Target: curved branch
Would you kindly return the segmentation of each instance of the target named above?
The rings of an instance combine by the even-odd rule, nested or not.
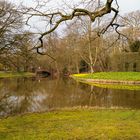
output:
[[[115,10],[117,9],[111,7],[111,6],[113,2],[113,0],[107,0],[107,1],[104,7],[100,9],[97,11],[91,12],[93,11],[89,11],[85,9],[80,8],[74,9],[72,13],[69,15],[65,15],[60,12],[57,12],[50,14],[51,13],[47,14],[43,14],[46,16],[51,16],[50,21],[49,21],[51,25],[52,23],[52,21],[54,17],[59,15],[60,18],[57,20],[55,25],[49,30],[41,34],[41,36],[39,38],[40,44],[37,48],[36,46],[37,50],[37,53],[42,54],[44,53],[40,52],[40,48],[43,48],[43,37],[49,34],[55,30],[61,23],[68,20],[72,20],[75,17],[84,16],[88,16],[91,20],[93,23],[97,17],[101,17],[109,13],[111,13],[112,10],[113,12],[114,10],[115,14],[112,20],[108,26],[101,32],[103,34],[109,27],[110,26],[111,26],[117,16],[118,12],[118,10]]]
[[[113,22],[114,22],[117,16],[119,11],[113,8],[111,8],[114,13],[115,13],[112,19],[108,25],[108,26],[105,27],[102,31],[98,33],[98,36],[100,36],[100,35],[105,33],[111,25],[112,26],[113,26]]]

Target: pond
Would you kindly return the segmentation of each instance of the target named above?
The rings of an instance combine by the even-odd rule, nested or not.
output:
[[[78,107],[87,107],[110,108],[121,108],[140,109],[140,90],[114,89],[110,89],[107,87],[103,87],[91,86],[87,84],[81,83],[69,78],[53,79],[43,78],[45,79],[31,78],[19,78],[15,79],[0,79],[0,117],[4,117],[14,115],[27,113],[34,112],[43,112],[57,109],[61,108]]]

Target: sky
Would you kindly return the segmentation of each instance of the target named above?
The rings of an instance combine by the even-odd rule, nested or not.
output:
[[[138,10],[140,10],[140,0],[117,0],[119,5],[119,11],[122,16],[123,14]],[[44,26],[45,24],[40,22],[40,24],[38,20],[37,19],[38,23],[39,24],[36,24],[36,20],[32,19],[34,20],[31,21],[33,29],[32,29],[33,31],[35,28],[35,32],[41,31],[43,32],[45,28]],[[36,0],[6,0],[16,4],[17,5],[21,2],[23,2],[25,5],[30,7],[34,6],[33,2]],[[58,7],[58,2],[60,5],[62,1],[65,1],[63,0],[49,0],[52,1],[53,6],[54,8]],[[72,0],[65,0],[66,1],[72,3]],[[73,0],[74,2],[81,1],[79,0]],[[43,0],[46,1],[48,0]],[[106,0],[102,0],[104,1]]]
[[[118,3],[120,7],[120,13],[126,13],[138,10],[140,10],[140,0],[118,0]]]
[[[136,10],[140,10],[140,0],[117,0],[120,7],[120,13],[126,13],[131,12]],[[34,0],[9,0],[9,1],[17,4],[18,3],[24,1],[25,4],[29,6],[30,4],[32,6]],[[59,0],[53,0],[51,0],[55,2],[54,3]],[[60,0],[59,1],[62,1]]]

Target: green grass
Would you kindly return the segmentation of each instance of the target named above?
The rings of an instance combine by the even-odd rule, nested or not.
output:
[[[20,116],[10,117],[6,119],[1,119],[0,122],[0,140],[139,140],[140,138],[140,111],[136,110],[110,110],[112,109],[107,110],[101,109],[103,110],[95,109],[77,109],[73,110],[64,110],[51,112],[47,113],[37,114],[31,114]]]
[[[140,81],[140,72],[98,72],[100,73],[86,74],[75,74],[71,76],[77,78],[92,79],[97,79],[112,80],[117,80],[132,81]]]
[[[20,77],[31,77],[36,75],[34,73],[26,72],[0,72],[0,78],[7,78]]]

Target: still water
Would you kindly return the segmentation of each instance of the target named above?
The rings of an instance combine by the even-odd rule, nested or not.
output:
[[[87,107],[99,107],[110,108],[114,107],[121,108],[140,109],[140,91],[138,90],[122,90],[105,88],[101,88],[77,82],[72,79],[68,78],[56,79],[48,79],[24,78],[21,78],[17,79],[0,79],[0,117],[1,117],[20,114],[32,112],[42,112],[51,110],[59,108],[75,107],[79,106],[82,107],[86,106]]]

